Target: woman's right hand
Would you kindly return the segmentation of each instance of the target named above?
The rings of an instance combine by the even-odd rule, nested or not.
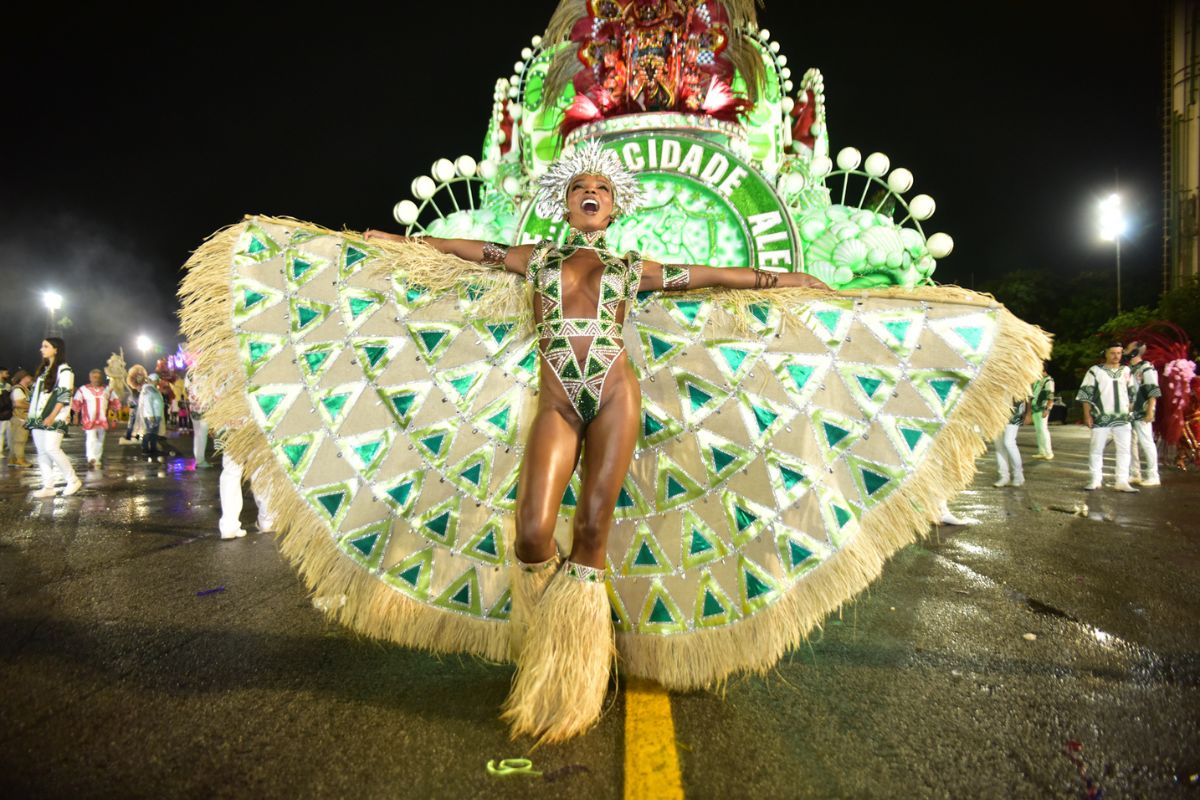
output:
[[[403,243],[412,241],[412,238],[375,229],[367,229],[363,235],[366,240],[374,239],[384,239],[390,241]]]

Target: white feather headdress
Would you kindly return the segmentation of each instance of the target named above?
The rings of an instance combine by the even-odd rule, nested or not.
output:
[[[587,174],[604,176],[610,183],[613,190],[613,217],[631,213],[641,206],[645,199],[634,172],[627,168],[615,151],[603,149],[598,139],[590,139],[577,147],[570,155],[562,157],[553,163],[538,181],[540,189],[535,199],[537,214],[546,219],[559,220],[567,216],[566,195],[571,182],[576,176]]]

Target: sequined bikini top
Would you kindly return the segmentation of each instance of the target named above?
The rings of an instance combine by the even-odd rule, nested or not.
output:
[[[603,336],[621,338],[622,332],[617,313],[621,303],[634,301],[641,278],[643,263],[640,253],[631,250],[621,257],[607,249],[603,230],[587,233],[571,228],[566,241],[561,247],[544,240],[534,247],[527,269],[527,279],[532,282],[543,319],[534,326],[538,339],[577,336]],[[562,289],[562,270],[564,262],[579,249],[593,249],[604,265],[595,318],[572,318],[563,316]]]

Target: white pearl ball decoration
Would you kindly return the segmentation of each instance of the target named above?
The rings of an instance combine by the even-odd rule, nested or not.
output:
[[[512,176],[507,176],[502,183],[502,188],[504,192],[510,195],[516,195],[520,190],[520,183],[518,179]]]
[[[902,194],[912,188],[914,179],[912,174],[907,168],[897,168],[888,177],[888,185],[890,190],[898,194]]]
[[[431,173],[436,180],[443,183],[450,181],[455,177],[455,167],[453,163],[447,159],[441,158],[434,162],[431,169]]]
[[[880,177],[887,173],[890,168],[890,160],[884,153],[876,152],[868,156],[864,164],[865,170],[871,177]]]
[[[852,147],[846,147],[839,151],[837,155],[836,162],[839,169],[846,170],[853,170],[857,168],[861,162],[862,157],[860,151]]]
[[[410,200],[405,199],[399,202],[394,206],[393,213],[395,220],[402,225],[407,226],[414,224],[418,216],[418,207]]]
[[[489,159],[486,159],[478,164],[478,174],[485,180],[490,181],[495,178],[497,171],[497,166],[495,162]]]
[[[413,180],[411,187],[413,195],[422,200],[430,199],[436,191],[437,186],[433,179],[428,176],[421,176]]]
[[[810,165],[809,173],[814,177],[820,178],[829,174],[833,168],[833,162],[826,156],[821,156],[813,159]]]
[[[911,216],[918,221],[923,221],[931,217],[934,213],[936,208],[936,204],[932,197],[926,194],[921,194],[913,198],[909,203],[909,211]]]
[[[939,259],[944,258],[952,252],[954,247],[954,241],[948,234],[938,232],[928,238],[926,245],[929,252],[934,258]]]
[[[462,155],[454,163],[454,167],[458,174],[464,177],[473,177],[476,173],[478,165],[474,158],[468,155]]]
[[[526,47],[521,50],[521,58],[526,61],[530,59],[533,55],[532,50],[528,47]]]
[[[785,114],[790,114],[795,106],[795,101],[790,97],[784,97],[781,102],[781,108]]]
[[[758,37],[764,42],[770,40],[770,33],[769,29],[764,28],[759,30]]]
[[[784,190],[786,194],[797,194],[805,188],[805,181],[803,175],[796,173],[789,173],[784,180]]]
[[[531,45],[534,47],[540,47],[543,41],[541,35],[534,35],[531,40]]]

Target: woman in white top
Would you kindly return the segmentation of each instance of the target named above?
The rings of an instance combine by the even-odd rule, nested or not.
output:
[[[49,337],[41,345],[42,361],[37,371],[30,399],[30,407],[26,426],[31,432],[38,454],[38,460],[43,486],[33,497],[47,498],[56,496],[54,472],[56,467],[66,480],[63,496],[69,496],[78,492],[82,485],[61,445],[71,413],[70,406],[74,388],[73,372],[67,363],[65,343],[61,338]]]

